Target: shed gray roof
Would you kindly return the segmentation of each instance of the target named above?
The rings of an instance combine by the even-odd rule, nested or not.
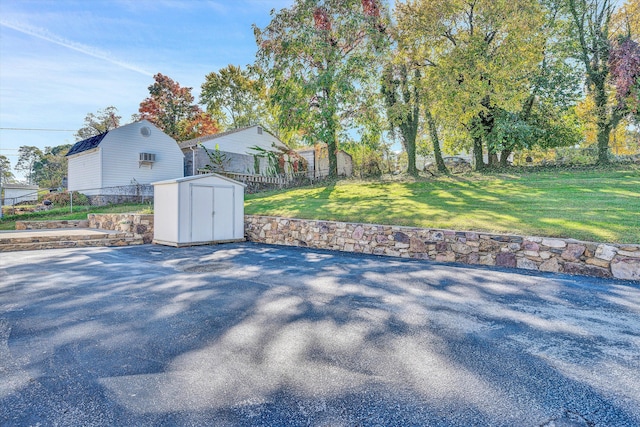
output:
[[[241,182],[232,179],[223,175],[215,173],[210,173],[208,174],[196,175],[160,181],[150,183],[153,185],[164,185],[178,183],[187,181],[191,181],[205,179],[209,177],[215,177],[247,188],[247,185]]]

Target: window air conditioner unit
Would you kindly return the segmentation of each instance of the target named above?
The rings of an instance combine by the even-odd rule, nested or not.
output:
[[[139,161],[144,162],[155,162],[155,154],[151,153],[139,153]]]
[[[139,167],[141,167],[144,163],[144,165],[148,165],[152,168],[155,161],[155,154],[151,153],[139,153]]]

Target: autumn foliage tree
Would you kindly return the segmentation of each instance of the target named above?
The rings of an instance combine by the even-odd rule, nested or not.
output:
[[[619,109],[627,113],[640,124],[640,44],[629,37],[622,36],[614,43],[609,60],[611,76],[616,89],[616,98]]]
[[[196,104],[194,104],[194,98],[191,92],[193,88],[187,87],[181,87],[179,83],[158,72],[154,77],[155,83],[148,87],[150,96],[141,102],[139,109],[139,118],[149,120],[178,142],[217,132],[218,128],[217,123]]]
[[[270,103],[278,105],[279,123],[283,128],[303,130],[308,143],[324,142],[328,145],[329,176],[337,176],[337,153],[340,133],[350,126],[355,114],[362,89],[369,87],[365,82],[377,76],[375,61],[385,43],[388,22],[387,9],[376,0],[297,0],[291,7],[278,12],[272,11],[272,21],[263,29],[253,27],[258,47],[257,66],[266,72],[264,77],[270,89]]]

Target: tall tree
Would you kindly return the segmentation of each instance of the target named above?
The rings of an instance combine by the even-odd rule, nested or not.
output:
[[[466,140],[471,142],[477,170],[484,167],[483,146],[492,156],[491,147],[486,144],[488,135],[496,124],[496,114],[500,111],[514,111],[528,95],[531,72],[541,60],[541,29],[542,15],[538,0],[410,0],[405,3],[397,4],[396,14],[399,28],[406,36],[405,45],[418,54],[416,58],[421,65],[430,66],[428,86],[433,94],[433,111],[450,126],[467,135]]]
[[[392,130],[399,130],[403,146],[407,155],[407,173],[413,176],[418,176],[416,165],[416,143],[420,114],[420,107],[419,88],[421,75],[418,68],[414,68],[410,76],[406,63],[398,65],[390,63],[385,67],[382,77],[381,90],[384,99],[389,123]]]
[[[283,128],[304,129],[306,140],[311,143],[324,142],[328,145],[329,173],[332,177],[337,176],[337,155],[339,135],[353,118],[359,89],[370,87],[364,82],[375,77],[375,59],[386,42],[387,8],[374,0],[297,0],[292,7],[271,13],[272,19],[269,25],[263,29],[253,26],[258,46],[257,65],[265,71],[265,78],[270,87],[270,103],[279,104],[279,121]]]
[[[194,104],[194,98],[191,92],[193,88],[187,87],[181,87],[179,83],[158,72],[154,77],[155,83],[148,87],[150,96],[142,101],[139,108],[139,118],[149,120],[177,141],[182,141],[190,138],[195,132],[196,136],[201,136],[213,126],[217,129],[216,123],[210,116],[202,114],[203,112],[198,105]],[[206,126],[193,126],[196,121],[206,122]]]
[[[72,146],[70,143],[53,147],[46,147],[39,158],[35,163],[33,167],[34,171],[34,180],[40,187],[57,188],[62,186],[63,179],[67,174],[67,159],[66,154]]]
[[[624,115],[622,106],[617,103],[610,102],[607,85],[610,77],[610,59],[612,46],[610,38],[610,25],[615,6],[612,0],[568,0],[567,6],[572,19],[572,31],[577,42],[576,57],[584,65],[587,88],[594,100],[595,116],[597,135],[598,163],[603,164],[609,163],[609,141],[611,132],[618,124]]]
[[[84,126],[77,131],[75,135],[74,135],[77,141],[83,140],[106,132],[120,126],[121,116],[117,114],[118,112],[117,108],[113,106],[109,106],[101,110],[98,110],[97,113],[88,113],[84,120]]]
[[[620,35],[632,38],[632,39],[640,43],[640,0],[627,0],[614,14],[612,17],[612,32],[616,35]]]
[[[563,32],[568,22],[567,16],[562,13],[562,5],[556,0],[542,0],[541,3],[544,20],[541,28],[544,42],[538,46],[543,58],[536,67],[532,69],[528,81],[529,86],[528,95],[519,107],[512,111],[498,111],[494,128],[487,138],[491,151],[500,152],[500,166],[507,166],[508,159],[512,152],[519,149],[531,149],[534,145],[545,148],[577,144],[580,139],[578,122],[571,109],[582,94],[581,80],[583,75],[571,62]]]
[[[43,156],[43,152],[39,148],[35,146],[20,146],[19,149],[19,157],[15,167],[15,170],[22,171],[27,175],[28,183],[32,185],[35,181],[35,166],[37,162],[41,160]]]
[[[212,72],[207,75],[201,87],[200,103],[206,106],[206,110],[223,126],[228,129],[232,129],[259,124],[264,114],[265,102],[265,93],[264,88],[259,79],[253,78],[248,70],[243,70],[240,66],[229,65],[216,72]]]
[[[11,170],[11,165],[9,160],[5,155],[0,155],[0,185],[8,183],[13,181],[14,176]]]

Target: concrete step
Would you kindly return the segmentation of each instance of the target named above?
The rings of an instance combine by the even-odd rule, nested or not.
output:
[[[114,231],[91,229],[58,229],[54,230],[40,230],[6,231],[0,232],[0,252],[18,251],[78,247],[111,246],[122,246],[140,244],[144,243],[140,239],[136,239],[132,237],[127,237],[126,233]]]

